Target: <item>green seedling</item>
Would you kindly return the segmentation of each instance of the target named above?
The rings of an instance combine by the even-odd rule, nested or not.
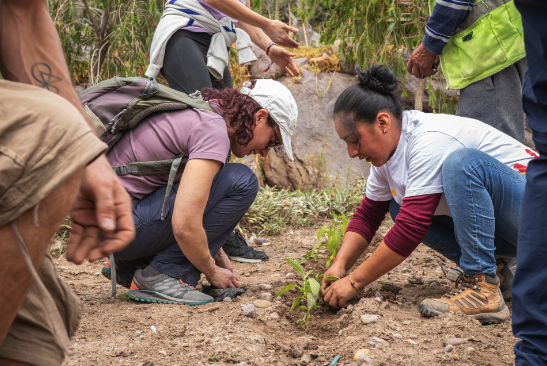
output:
[[[280,296],[296,287],[301,294],[295,298],[290,309],[291,313],[295,308],[306,311],[303,318],[297,320],[297,324],[301,326],[305,323],[309,328],[309,323],[312,317],[311,314],[311,310],[319,308],[317,301],[320,295],[320,288],[321,290],[320,281],[329,281],[338,280],[339,278],[335,276],[329,276],[324,279],[321,278],[324,273],[320,273],[314,278],[309,276],[313,273],[313,269],[304,274],[304,270],[300,264],[294,260],[289,258],[285,258],[302,277],[303,286],[299,286],[295,283],[288,284],[276,293],[275,297]],[[301,304],[304,299],[305,305]]]
[[[334,217],[330,225],[325,225],[318,231],[317,236],[318,241],[312,250],[311,253],[316,262],[321,248],[325,246],[329,253],[325,264],[326,268],[330,267],[338,253],[339,247],[347,228],[349,224],[349,220],[343,215],[332,214]],[[321,240],[325,234],[328,239],[325,241]]]

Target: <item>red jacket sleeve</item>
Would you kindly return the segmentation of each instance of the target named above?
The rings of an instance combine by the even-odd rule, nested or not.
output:
[[[442,195],[441,193],[403,198],[403,204],[395,220],[395,224],[385,236],[384,241],[390,249],[402,256],[408,257],[423,240],[431,225],[433,216]]]
[[[361,204],[354,214],[348,226],[347,231],[355,232],[359,234],[369,243],[370,243],[375,234],[385,217],[385,215],[389,210],[389,205],[390,201],[375,201],[370,199],[365,196]]]

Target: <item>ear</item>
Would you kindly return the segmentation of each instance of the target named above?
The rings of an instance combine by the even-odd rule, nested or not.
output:
[[[388,133],[390,129],[392,126],[392,118],[390,114],[386,112],[379,112],[376,121],[376,127],[379,128],[382,134],[387,133]]]
[[[260,109],[254,116],[256,122],[257,120],[259,124],[260,123],[266,122],[267,119],[269,115],[269,112],[265,109]]]

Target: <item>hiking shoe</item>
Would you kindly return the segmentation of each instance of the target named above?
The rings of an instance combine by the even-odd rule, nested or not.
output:
[[[116,275],[116,283],[121,286],[128,288],[130,288],[133,276],[136,269],[132,270],[126,266],[120,261],[115,263]],[[106,263],[101,272],[103,276],[104,276],[110,280],[111,278],[111,262],[109,258]]]
[[[139,268],[135,273],[130,289],[127,294],[131,299],[144,302],[148,302],[174,304],[197,305],[204,304],[215,301],[212,297],[198,291],[192,286],[183,282],[182,280],[171,277],[156,270],[155,268],[149,266],[143,270]]]
[[[425,299],[419,307],[420,314],[427,317],[436,316],[442,313],[461,311],[464,314],[472,317],[480,321],[483,325],[500,323],[510,317],[510,312],[504,301],[500,291],[500,282],[499,278],[484,274],[470,275],[466,274],[462,274],[456,282],[456,288],[451,292],[444,295],[438,299]]]
[[[251,263],[256,263],[269,260],[269,256],[266,252],[262,251],[255,250],[248,246],[247,242],[245,240],[238,229],[235,229],[233,233],[231,233],[222,248],[227,255],[233,260],[238,262]]]
[[[500,290],[505,302],[510,302],[512,294],[512,283],[514,275],[513,271],[511,269],[511,265],[517,260],[513,259],[509,264],[503,259],[500,258],[496,260],[497,266],[496,274],[500,280]],[[446,273],[446,278],[455,283],[458,278],[463,272],[459,267],[454,269],[449,269]]]

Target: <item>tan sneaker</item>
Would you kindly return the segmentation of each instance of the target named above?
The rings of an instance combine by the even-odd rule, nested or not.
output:
[[[464,314],[472,317],[480,321],[483,325],[500,323],[510,317],[510,312],[504,301],[499,288],[500,283],[499,278],[483,274],[471,275],[462,274],[456,281],[456,289],[438,299],[425,299],[419,307],[419,311],[422,316],[437,316],[442,313],[461,311]]]

